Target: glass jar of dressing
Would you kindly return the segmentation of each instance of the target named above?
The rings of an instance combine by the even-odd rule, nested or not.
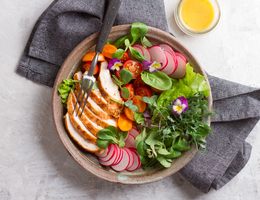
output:
[[[182,31],[187,34],[193,36],[200,36],[208,34],[214,30],[217,26],[219,22],[221,17],[220,6],[217,0],[179,0],[179,2],[177,3],[174,15],[177,24]]]

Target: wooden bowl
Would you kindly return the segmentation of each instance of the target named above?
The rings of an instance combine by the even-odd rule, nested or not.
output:
[[[73,50],[63,64],[58,74],[54,85],[53,96],[53,117],[56,128],[61,141],[69,153],[75,160],[79,164],[85,169],[98,177],[111,182],[126,184],[144,184],[160,180],[175,173],[188,163],[196,153],[196,149],[195,145],[192,145],[190,150],[185,152],[177,159],[173,162],[171,168],[165,168],[159,165],[151,169],[145,170],[139,169],[133,172],[124,171],[119,173],[114,171],[109,167],[104,167],[99,164],[97,157],[93,154],[85,151],[78,146],[70,137],[65,128],[64,117],[66,111],[61,102],[61,98],[58,94],[58,86],[62,81],[64,79],[71,78],[76,71],[80,68],[81,61],[84,55],[88,52],[94,51],[94,48],[98,38],[99,33],[95,33],[84,40]],[[147,35],[146,35],[153,45],[164,43],[169,44],[174,50],[183,54],[194,69],[194,71],[206,77],[206,74],[196,59],[188,49],[173,36],[161,30],[151,27],[149,27]],[[107,40],[115,41],[125,35],[130,33],[131,25],[121,25],[113,27]],[[212,96],[211,92],[207,100],[210,108],[212,108]],[[211,118],[209,117],[203,119],[206,124],[210,125]]]

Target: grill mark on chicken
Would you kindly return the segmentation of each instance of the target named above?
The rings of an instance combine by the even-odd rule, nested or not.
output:
[[[105,101],[105,103],[103,103],[100,99],[100,97],[96,97],[98,96],[93,92],[95,90],[92,90],[88,99],[87,104],[86,104],[89,109],[96,115],[102,119],[106,119],[106,120],[110,118],[109,113],[108,113],[100,107],[100,104],[106,104],[104,105],[107,106]],[[78,72],[74,74],[74,80],[82,80],[82,77],[83,75],[81,71],[78,71]],[[76,89],[75,93],[78,98],[79,91],[81,87],[81,84],[77,83],[76,84]],[[82,92],[80,98],[81,101],[82,96]],[[85,101],[86,98],[84,97],[83,101]]]
[[[109,115],[110,115],[116,118],[119,118],[120,114],[121,114],[123,105],[121,103],[118,107],[118,104],[111,100],[107,95],[108,94],[101,92],[98,88],[90,91],[90,98],[104,111]],[[80,71],[74,75],[74,80],[82,80],[83,73]],[[77,83],[76,84],[76,90],[80,91],[81,84]],[[106,99],[110,100],[109,101],[108,103]],[[88,73],[88,71],[87,71],[84,73]],[[114,92],[114,96],[116,95]]]
[[[81,113],[80,111],[78,114],[78,116],[76,116],[76,112],[73,113],[74,105],[72,101],[72,92],[71,90],[69,97],[68,96],[67,106],[70,119],[70,120],[74,127],[76,127],[79,133],[87,139],[95,143],[97,139],[97,133],[103,128],[98,126],[89,120],[85,114],[83,113],[81,117],[79,117]],[[77,104],[76,109],[78,109],[78,105]],[[80,110],[81,112],[81,109]]]
[[[113,111],[113,116],[118,118],[122,112],[122,111],[124,107],[122,98],[120,96],[119,90],[118,86],[114,83],[111,77],[110,71],[107,68],[108,63],[106,61],[101,63],[99,75],[98,79],[99,89],[102,96],[111,107],[114,108]],[[119,102],[112,101],[111,98],[115,100]],[[122,101],[122,105],[121,103],[117,103]]]
[[[109,113],[107,113],[100,108],[91,98],[92,97],[89,97],[86,103],[86,107],[93,113],[99,117],[99,118],[107,120],[107,119],[112,118],[107,114]],[[77,89],[75,92],[74,90],[76,97],[78,97],[79,93],[79,92]],[[83,102],[85,102],[86,98],[84,95]],[[81,92],[80,99],[82,98],[82,94]],[[83,103],[82,106],[83,108]]]
[[[103,128],[106,128],[108,126],[112,126],[110,125],[117,127],[117,123],[116,119],[112,118],[113,119],[104,120],[100,118],[89,110],[88,107],[85,107],[84,112],[83,112],[91,121],[95,123],[99,126]],[[73,91],[71,92],[72,98],[72,102],[74,106],[76,103],[76,97]],[[81,107],[83,108],[83,104]]]

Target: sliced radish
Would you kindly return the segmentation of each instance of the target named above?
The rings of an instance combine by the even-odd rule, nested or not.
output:
[[[134,171],[141,167],[141,162],[139,156],[135,150],[133,149],[131,149],[134,156],[134,161],[133,165],[129,168],[126,170],[130,171]]]
[[[103,162],[107,162],[113,160],[115,160],[116,159],[118,155],[116,154],[118,154],[117,150],[114,150],[112,155],[108,158],[99,158],[99,161]]]
[[[117,164],[122,160],[123,154],[122,148],[120,148],[116,145],[115,145],[117,149],[118,152],[116,160],[110,165],[116,165]]]
[[[160,70],[161,71],[168,75],[172,74],[176,69],[178,65],[177,59],[175,54],[167,50],[164,50],[164,52],[168,60],[168,63],[164,69]]]
[[[144,54],[141,48],[136,45],[133,45],[132,48],[134,49],[143,55],[144,55]],[[136,60],[132,55],[129,49],[128,48],[127,54],[128,53],[130,61],[131,60]]]
[[[173,73],[169,75],[172,78],[179,79],[183,78],[186,74],[186,63],[181,56],[177,55],[176,55],[178,63],[178,67],[177,68]]]
[[[184,55],[179,52],[175,52],[175,54],[181,57],[182,57],[185,62],[186,64],[187,62],[187,61]]]
[[[168,63],[168,61],[163,49],[158,45],[155,45],[153,46],[148,49],[150,53],[151,57],[152,62],[153,61],[160,62],[162,63],[162,68],[160,69],[164,69]]]
[[[129,133],[127,139],[125,141],[125,147],[134,148],[136,148],[135,143],[135,137]]]
[[[96,156],[100,158],[103,158],[107,156],[111,148],[111,145],[109,145],[101,154],[95,153]]]
[[[137,168],[138,170],[142,165],[139,155],[137,151],[137,149],[132,149],[132,152],[136,154],[138,158],[139,164]]]
[[[167,50],[173,53],[174,54],[175,53],[173,49],[172,50],[172,46],[171,48],[168,44],[161,44],[159,45],[162,49]]]
[[[142,45],[138,44],[133,45],[135,46],[136,45],[138,47],[143,51],[143,55],[149,63],[150,61],[151,63],[151,57],[150,53],[148,49]]]
[[[106,155],[108,156],[103,157],[99,157],[99,160],[106,161],[110,160],[114,155],[115,153],[115,145],[113,144],[108,145],[110,146],[110,150],[108,154]]]
[[[138,131],[136,127],[132,127],[132,128],[133,129],[129,130],[129,134],[130,134],[136,138],[140,133],[140,131]]]
[[[123,148],[129,153],[129,163],[127,167],[126,166],[126,170],[130,168],[130,166],[131,168],[134,163],[134,155],[131,149],[130,149],[126,147]]]
[[[107,166],[111,166],[111,164],[113,164],[118,157],[118,153],[119,153],[117,149],[118,148],[114,148],[114,154],[113,155],[109,160],[105,161],[101,159],[99,161],[101,165]]]
[[[121,148],[123,153],[122,159],[118,164],[114,165],[111,166],[112,169],[118,172],[124,171],[127,167],[128,166],[130,161],[130,157],[128,151],[127,151],[123,148]]]
[[[133,48],[137,51],[143,55],[144,55],[144,53],[142,49],[137,45],[133,45],[132,48]]]

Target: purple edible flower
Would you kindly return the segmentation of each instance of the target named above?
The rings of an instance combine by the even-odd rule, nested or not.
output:
[[[173,108],[174,113],[180,115],[178,114],[182,114],[181,113],[186,111],[188,107],[188,103],[187,99],[183,96],[180,97],[174,100],[172,110]]]
[[[145,117],[146,125],[147,127],[149,123],[150,126],[152,123],[151,118],[150,120],[150,115],[151,115],[148,109],[146,109],[143,113],[144,118]]]
[[[143,61],[142,64],[143,64],[143,68],[141,69],[146,70],[150,69],[148,70],[152,73],[156,71],[162,67],[162,63],[161,63],[154,61],[153,62]]]
[[[110,61],[107,67],[107,69],[108,69],[112,71],[116,70],[119,71],[122,67],[123,65],[121,61],[116,58],[115,58],[111,60]]]

